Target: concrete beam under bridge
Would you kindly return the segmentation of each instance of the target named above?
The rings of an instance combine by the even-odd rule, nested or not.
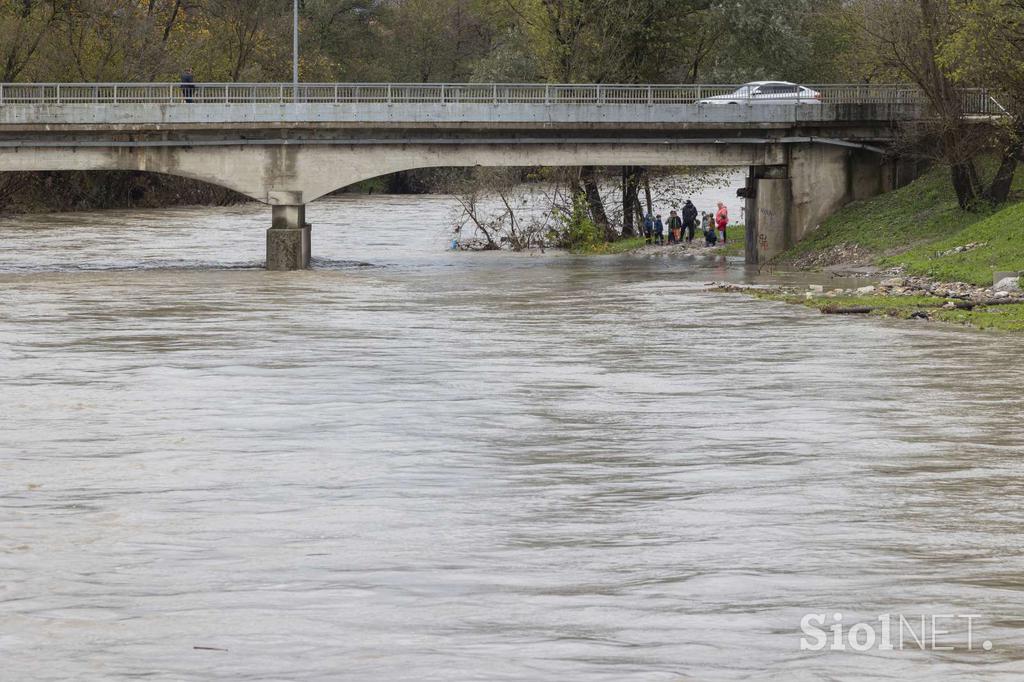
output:
[[[90,147],[62,146],[0,148],[0,171],[102,170],[136,170],[177,175],[223,186],[262,202],[273,204],[270,193],[282,188],[301,193],[307,203],[336,190],[361,181],[404,170],[440,167],[616,166],[625,164],[643,166],[753,166],[785,163],[784,145],[723,140],[700,143],[659,140],[621,142],[613,138],[606,141],[578,143],[563,138],[529,144],[495,143],[325,144],[198,146],[144,146]]]

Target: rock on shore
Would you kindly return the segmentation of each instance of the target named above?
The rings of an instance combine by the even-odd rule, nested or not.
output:
[[[927,277],[913,276],[911,277],[893,277],[883,280],[876,286],[867,286],[856,289],[835,289],[824,293],[825,297],[833,298],[843,296],[935,297],[974,302],[980,302],[997,298],[1008,298],[1024,300],[1024,296],[1018,284],[1016,288],[999,286],[988,288],[961,282],[942,282]],[[814,292],[816,288],[812,286],[809,291]]]

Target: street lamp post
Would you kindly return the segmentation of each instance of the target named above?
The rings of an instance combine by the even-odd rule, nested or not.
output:
[[[299,0],[294,0],[293,7],[293,92],[295,101],[298,101],[299,65]]]

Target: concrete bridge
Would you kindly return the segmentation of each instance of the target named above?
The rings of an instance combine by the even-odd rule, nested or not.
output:
[[[760,263],[792,245],[844,204],[889,190],[913,178],[885,153],[903,126],[925,116],[920,93],[907,86],[816,86],[821,98],[782,102],[751,99],[733,104],[705,103],[706,98],[731,92],[736,86],[405,84],[196,84],[193,89],[173,84],[0,84],[0,171],[133,170],[180,175],[230,188],[272,206],[272,221],[267,233],[267,267],[278,271],[309,267],[312,230],[305,217],[306,204],[337,189],[384,174],[424,167],[621,165],[747,167],[747,262]],[[994,105],[982,91],[964,91],[965,107],[982,115]]]

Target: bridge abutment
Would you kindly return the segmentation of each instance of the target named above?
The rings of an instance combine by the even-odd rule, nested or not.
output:
[[[752,166],[745,188],[747,232],[746,259],[747,264],[762,264],[770,261],[805,238],[828,218],[848,203],[869,198],[903,185],[912,180],[912,174],[903,169],[898,173],[896,165],[873,150],[813,143],[788,145],[785,165]]]
[[[270,192],[270,199],[272,210],[272,226],[267,231],[267,253],[266,268],[272,271],[289,271],[305,269],[311,265],[311,225],[306,222],[306,207],[302,202],[302,194],[297,192]]]

